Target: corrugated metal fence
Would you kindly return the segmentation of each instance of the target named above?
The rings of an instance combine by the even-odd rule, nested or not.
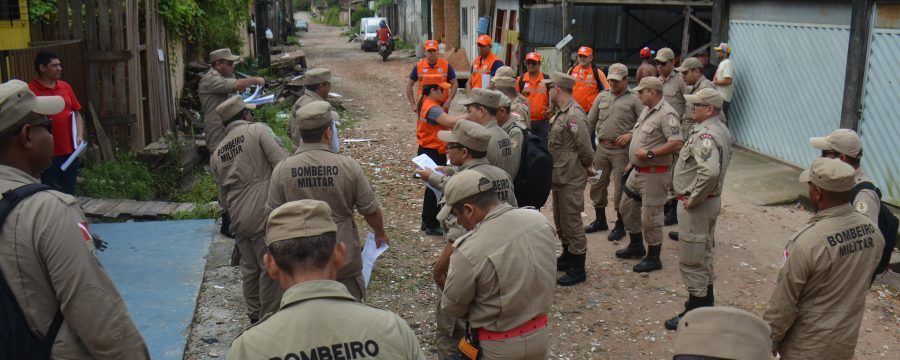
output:
[[[735,48],[733,55],[735,92],[728,122],[739,144],[805,168],[819,153],[809,145],[808,138],[828,134],[839,126],[843,94],[844,72],[833,70],[845,68],[849,37],[849,27],[834,25],[814,25],[749,21],[730,21],[729,41]]]
[[[898,141],[900,141],[900,121],[897,109],[900,104],[900,36],[900,30],[882,29],[873,29],[872,33],[864,93],[862,117],[858,128],[864,148],[863,167],[883,193],[883,199],[895,205],[900,205],[900,160],[898,160]]]

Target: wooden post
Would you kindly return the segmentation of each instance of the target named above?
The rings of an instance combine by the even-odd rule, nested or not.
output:
[[[850,36],[849,41],[842,107],[840,127],[850,129],[858,130],[862,106],[862,97],[869,44],[869,39],[873,6],[873,1],[867,0],[853,0],[852,6]]]
[[[691,11],[691,7],[686,5],[683,11],[683,15],[684,20],[682,44],[680,53],[683,61],[686,54],[688,53],[690,44],[690,29],[691,21],[690,17]]]
[[[140,53],[139,46],[140,38],[138,30],[139,24],[138,6],[137,1],[125,1],[126,5],[126,47],[131,54],[131,58],[128,61],[128,99],[129,101],[128,112],[133,113],[135,122],[130,126],[131,130],[131,148],[135,151],[139,151],[143,149],[144,145],[144,125],[141,89],[142,79],[140,68]],[[108,26],[98,31],[110,31]],[[121,6],[117,2],[113,6]],[[108,16],[108,14],[102,14],[99,16]]]
[[[260,68],[268,68],[270,65],[270,56],[269,43],[266,37],[267,21],[267,5],[270,0],[256,0],[256,23],[257,53],[257,63]]]
[[[714,0],[712,9],[711,30],[711,42],[715,48],[721,42],[727,41],[728,37],[727,35],[728,27],[728,1],[724,0]],[[710,56],[711,63],[718,65],[718,60],[716,56]],[[707,52],[712,51],[709,48]]]

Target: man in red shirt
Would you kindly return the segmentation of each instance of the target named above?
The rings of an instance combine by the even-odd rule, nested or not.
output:
[[[62,68],[60,59],[53,53],[42,51],[35,58],[34,66],[37,76],[28,84],[31,91],[38,96],[59,96],[63,98],[65,104],[63,110],[59,113],[48,117],[52,120],[53,150],[52,166],[42,173],[41,178],[42,183],[57,187],[60,191],[75,196],[75,185],[79,161],[75,160],[64,172],[60,167],[84,140],[84,122],[80,112],[81,106],[69,84],[60,79]],[[72,121],[73,113],[74,115],[74,127]]]
[[[382,20],[380,23],[380,27],[376,32],[376,36],[380,42],[381,43],[389,43],[391,32],[387,26],[386,22]]]

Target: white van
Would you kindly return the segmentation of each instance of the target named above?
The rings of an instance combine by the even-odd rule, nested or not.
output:
[[[380,21],[387,21],[387,19],[383,17],[367,17],[360,19],[360,27],[358,39],[360,39],[361,45],[361,49],[364,51],[377,51],[378,47],[376,33],[379,28]]]

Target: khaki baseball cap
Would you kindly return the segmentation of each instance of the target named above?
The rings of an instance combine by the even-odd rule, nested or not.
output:
[[[486,152],[490,141],[490,132],[483,126],[468,120],[459,120],[451,131],[442,130],[438,132],[438,138],[443,141],[450,143],[458,143],[472,150]]]
[[[500,107],[507,107],[511,106],[511,99],[506,95],[501,93],[499,104]]]
[[[656,77],[648,76],[641,79],[640,85],[634,88],[635,92],[640,92],[645,89],[652,89],[661,92],[663,88],[663,84],[661,80]]]
[[[491,80],[494,81],[494,86],[499,89],[516,89],[516,82],[515,78],[506,76],[496,76]]]
[[[695,309],[687,313],[678,325],[674,346],[674,355],[694,355],[725,359],[746,360],[767,360],[771,358],[771,330],[768,324],[757,316],[746,311],[729,307],[715,306]]]
[[[240,56],[232,54],[231,49],[227,48],[215,50],[209,53],[210,59],[210,63],[220,60],[226,60],[235,62],[241,60]]]
[[[681,66],[677,67],[675,70],[679,72],[684,72],[691,69],[696,69],[703,68],[703,65],[698,58],[694,57],[689,57],[682,62]]]
[[[688,95],[684,95],[684,98],[687,103],[705,105],[710,105],[716,108],[721,109],[723,105],[723,99],[718,91],[714,89],[709,88],[705,88],[700,90],[696,94]]]
[[[617,81],[621,81],[628,76],[628,71],[627,67],[623,64],[619,63],[614,63],[608,68],[607,75],[607,79]]]
[[[59,96],[37,96],[31,92],[26,82],[14,79],[0,85],[0,132],[3,132],[19,123],[27,115],[32,112],[43,115],[54,115],[60,113],[63,109],[65,104],[63,98]]]
[[[223,121],[231,118],[236,115],[240,112],[245,109],[254,109],[257,107],[253,104],[249,104],[245,103],[240,95],[235,95],[216,107],[215,111]]]
[[[657,61],[663,62],[667,62],[671,61],[675,59],[675,55],[673,50],[670,48],[662,48],[657,51],[655,59]]]
[[[575,78],[562,72],[555,71],[549,74],[549,79],[542,80],[542,83],[546,85],[552,84],[570,90],[574,88],[575,82]]]
[[[496,72],[495,73],[494,78],[501,76],[504,76],[514,78],[516,77],[515,70],[512,68],[508,66],[503,66],[499,68],[498,68]]]
[[[299,130],[308,130],[317,129],[331,124],[334,120],[330,103],[323,101],[315,101],[302,107],[295,112],[295,116],[299,124]]]
[[[320,235],[331,232],[336,232],[337,228],[333,220],[331,210],[328,204],[322,201],[306,199],[284,203],[269,214],[266,225],[266,245],[279,241]]]
[[[459,103],[464,106],[474,104],[478,104],[487,107],[496,109],[499,105],[500,92],[492,90],[480,88],[477,88],[472,90],[471,96],[466,99],[461,100]]]
[[[331,77],[331,73],[329,69],[323,68],[314,68],[309,70],[304,74],[303,81],[303,85],[312,85],[319,84],[332,81]]]
[[[833,192],[847,192],[851,190],[855,184],[855,171],[851,166],[838,159],[822,158],[817,158],[811,165],[809,169],[803,171],[799,177],[799,181],[803,183],[811,182],[818,187]]]
[[[437,220],[444,221],[450,215],[451,209],[454,204],[471,196],[487,191],[493,191],[493,186],[491,181],[479,173],[473,170],[465,170],[455,175],[451,176],[444,189],[443,206],[437,216]]]
[[[862,151],[861,141],[858,134],[854,130],[848,129],[837,129],[827,136],[823,137],[813,137],[809,139],[810,144],[814,147],[821,150],[835,151],[842,154],[855,158],[859,158]]]

